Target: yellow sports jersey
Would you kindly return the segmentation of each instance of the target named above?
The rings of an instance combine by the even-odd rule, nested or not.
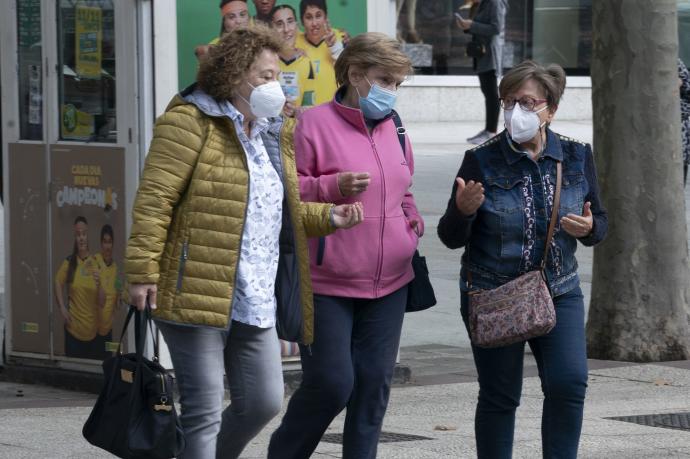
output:
[[[315,94],[315,106],[332,100],[337,89],[334,65],[334,60],[328,46],[324,40],[316,45],[310,43],[303,32],[297,34],[295,45],[296,47],[304,50],[308,58],[311,60],[315,74],[314,86]],[[340,31],[334,29],[336,34],[336,39],[341,42],[344,34]]]
[[[99,253],[93,256],[100,272],[100,283],[101,287],[104,291],[106,296],[104,305],[100,312],[100,317],[98,325],[98,335],[105,336],[112,331],[113,313],[116,308],[122,286],[117,264],[113,260],[109,266],[103,260],[102,254]]]
[[[56,275],[56,281],[65,286],[68,293],[68,307],[72,320],[66,330],[75,338],[81,341],[90,341],[95,338],[97,331],[98,311],[98,291],[92,273],[97,269],[95,260],[90,256],[82,261],[77,255],[77,263],[72,283],[66,286],[67,274],[69,265],[69,258],[64,260]]]
[[[305,55],[302,55],[290,61],[284,61],[281,57],[280,62],[281,73],[279,80],[284,93],[288,101],[292,101],[295,106],[310,106],[315,105],[314,83],[315,75],[311,61]]]

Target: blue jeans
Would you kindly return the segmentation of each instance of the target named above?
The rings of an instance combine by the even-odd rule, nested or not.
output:
[[[359,299],[314,295],[315,309],[315,341],[310,348],[300,346],[303,375],[302,383],[291,399],[281,424],[271,438],[268,453],[268,459],[303,459],[311,456],[332,420],[347,406],[344,430],[343,459],[375,459],[378,441],[389,397],[390,387],[397,354],[407,295],[407,285],[383,298],[373,299]]]
[[[587,365],[584,320],[584,305],[582,291],[578,287],[554,299],[557,319],[556,327],[548,334],[528,341],[537,363],[544,399],[541,425],[543,458],[576,458],[581,430],[584,402],[587,383]],[[520,402],[523,374],[524,342],[499,348],[489,349],[472,346],[479,384],[479,395],[475,417],[475,433],[478,458],[495,459],[512,458],[512,451],[516,409]],[[461,293],[461,309],[463,320],[468,328],[468,298],[466,292]]]
[[[190,459],[237,458],[245,447],[281,409],[284,392],[280,346],[275,328],[263,329],[232,320],[230,331],[201,327],[186,326],[164,322],[157,322],[169,348],[180,394],[181,413],[180,418],[186,441],[186,449],[177,459]],[[223,411],[224,392],[224,374],[227,374],[231,395],[231,404]]]

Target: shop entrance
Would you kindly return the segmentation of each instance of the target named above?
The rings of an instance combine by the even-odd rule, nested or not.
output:
[[[137,57],[138,34],[137,25],[141,2],[108,0],[3,0],[3,10],[9,12],[0,21],[13,40],[13,71],[3,73],[3,88],[13,88],[2,102],[4,143],[10,173],[6,232],[8,239],[8,347],[11,356],[47,359],[79,363],[102,360],[116,346],[120,338],[112,332],[119,329],[124,315],[118,300],[123,288],[122,265],[130,206],[139,171],[138,125],[139,111]]]

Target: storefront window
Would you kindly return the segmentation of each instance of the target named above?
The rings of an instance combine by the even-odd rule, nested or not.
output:
[[[40,0],[18,0],[17,5],[17,15],[18,71],[18,84],[20,124],[20,139],[25,140],[42,140],[43,121],[42,116],[42,76],[41,15]]]
[[[116,120],[114,7],[112,0],[60,0],[58,9],[59,53],[58,80],[59,78],[60,139],[99,142],[117,142]]]
[[[678,5],[678,24],[679,46],[679,54],[681,58],[685,62],[686,66],[690,66],[690,0],[679,0]]]
[[[531,58],[544,63],[557,63],[563,66],[569,75],[588,75],[591,56],[591,0],[509,0],[505,22],[505,35],[503,51],[503,68],[509,68],[525,59]],[[473,60],[466,55],[466,46],[472,37],[456,25],[455,16],[456,11],[464,16],[470,15],[472,0],[397,0],[398,12],[398,33],[420,74],[439,75],[454,75],[473,74]]]

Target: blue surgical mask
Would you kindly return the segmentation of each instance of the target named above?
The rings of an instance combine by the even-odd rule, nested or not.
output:
[[[395,104],[397,96],[397,92],[383,88],[376,84],[372,84],[365,78],[370,85],[370,89],[367,97],[363,97],[359,96],[359,106],[366,118],[374,120],[378,120],[383,118],[391,112]],[[358,94],[360,92],[355,88]]]

